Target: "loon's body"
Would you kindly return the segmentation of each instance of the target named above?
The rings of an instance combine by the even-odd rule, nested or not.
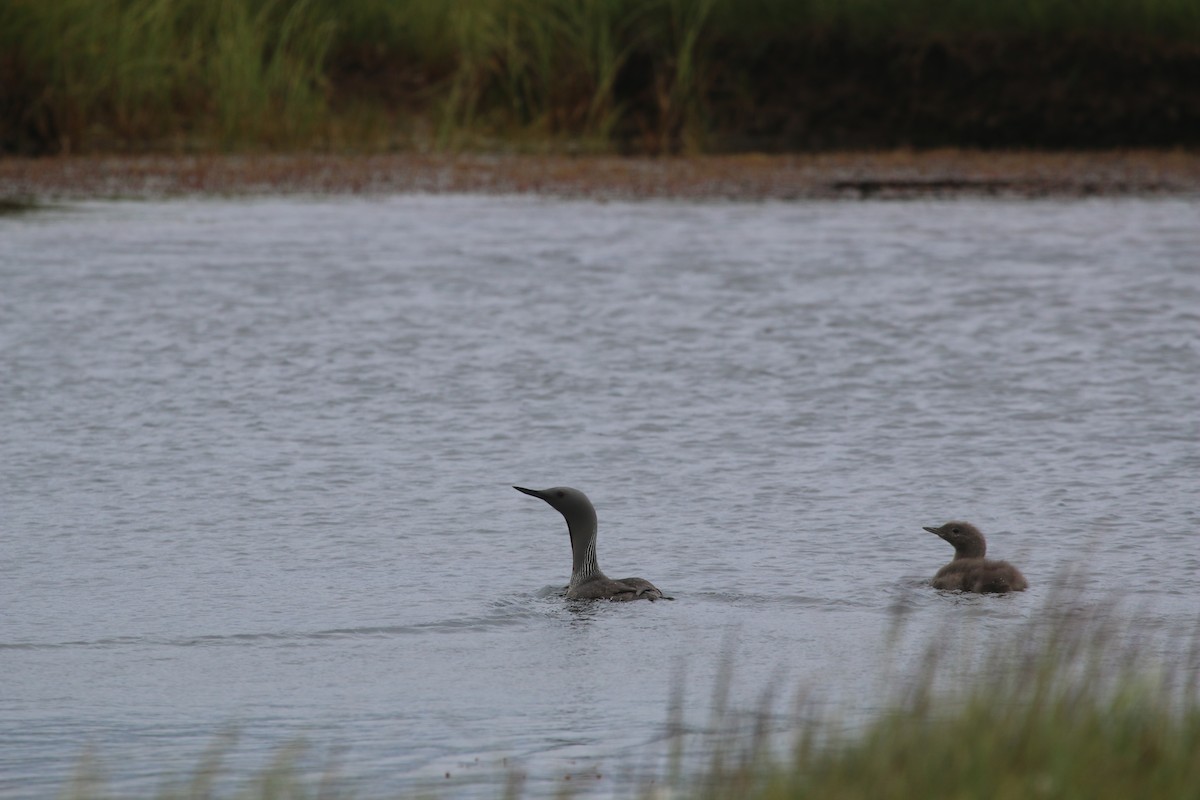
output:
[[[1012,565],[1005,561],[986,559],[986,541],[980,531],[968,522],[951,521],[938,528],[928,527],[923,529],[941,537],[955,548],[955,558],[937,572],[931,582],[932,586],[937,589],[984,593],[1002,593],[1025,590],[1028,584],[1023,575]]]
[[[542,490],[536,490],[513,486],[519,491],[544,500],[561,513],[567,522],[573,557],[572,576],[565,595],[571,599],[602,599],[620,601],[643,599],[651,600],[670,599],[646,579],[633,577],[616,580],[607,577],[598,567],[596,556],[597,516],[593,505],[583,492],[567,487],[558,487]]]

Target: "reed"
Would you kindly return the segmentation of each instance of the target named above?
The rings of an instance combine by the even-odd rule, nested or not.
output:
[[[967,0],[780,0],[746,0],[742,3],[719,2],[719,29],[743,38],[749,30],[782,32],[799,30],[819,35],[838,29],[860,39],[900,36],[934,37],[988,34],[1055,35],[1103,34],[1124,36],[1192,38],[1200,25],[1200,11],[1193,5],[1177,0],[1026,0],[1019,2],[974,2]]]
[[[1097,610],[1049,603],[1043,612],[1000,642],[970,642],[969,629],[963,626],[971,657],[967,660],[932,642],[920,673],[909,677],[894,707],[853,735],[829,721],[803,725],[787,758],[776,759],[761,738],[743,749],[716,754],[713,768],[688,789],[694,797],[778,800],[785,798],[930,798],[1062,798],[1191,797],[1200,783],[1200,661],[1194,637],[1190,658],[1172,663],[1160,663],[1151,656],[1162,644],[1107,608]]]
[[[83,148],[125,149],[173,139],[201,141],[209,146],[279,146],[308,141],[325,112],[325,61],[336,25],[308,0],[287,3],[271,0],[67,0],[46,3],[13,0],[0,9],[0,48],[7,50],[3,70],[15,76],[5,96],[7,135],[45,142],[63,153]]]
[[[744,120],[731,110],[785,93],[807,51],[819,60],[844,57],[852,64],[876,63],[883,78],[931,45],[967,53],[982,37],[1055,51],[1083,39],[1117,51],[1135,47],[1141,59],[1194,58],[1200,36],[1200,4],[1188,0],[1042,0],[982,3],[971,0],[457,0],[54,0],[8,0],[0,5],[0,151],[65,151],[164,147],[177,149],[296,148],[367,145],[385,128],[387,146],[471,146],[498,142],[569,143],[587,149],[630,149],[656,152],[711,149],[714,133],[728,138]],[[988,68],[1012,69],[1013,50],[997,47]],[[1102,94],[1112,87],[1083,85],[1080,90]],[[432,131],[419,143],[421,125]]]
[[[764,687],[757,724],[748,729],[734,725],[728,699],[733,667],[721,670],[712,702],[715,734],[709,740],[709,765],[682,765],[678,737],[673,740],[670,770],[641,793],[648,798],[666,795],[707,800],[776,800],[958,797],[1024,800],[1029,797],[1106,800],[1134,797],[1196,797],[1200,769],[1200,638],[1194,638],[1190,655],[1179,656],[1178,642],[1163,650],[1169,631],[1157,638],[1110,607],[1094,609],[1058,599],[998,640],[972,642],[970,620],[963,622],[952,649],[941,640],[930,643],[917,673],[897,676],[899,690],[889,711],[850,730],[836,720],[809,716],[799,723],[790,747],[780,747],[767,729],[779,687]],[[236,781],[222,769],[222,757],[236,742],[223,736],[191,775],[184,775],[155,795],[162,800],[179,797],[203,800],[221,797],[293,799],[354,795],[349,777],[312,760],[301,746],[288,747],[257,774]],[[70,800],[107,796],[100,761],[90,758],[64,796]],[[683,696],[677,689],[668,716],[678,732]],[[495,787],[497,796],[520,797],[519,780]],[[1173,653],[1171,662],[1157,659],[1153,653]]]

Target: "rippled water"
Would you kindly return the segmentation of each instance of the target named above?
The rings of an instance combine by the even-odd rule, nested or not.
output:
[[[1189,201],[754,203],[596,203],[520,197],[411,196],[382,199],[288,199],[86,203],[0,218],[0,674],[0,797],[44,797],[61,789],[89,752],[117,791],[148,792],[194,769],[225,732],[237,732],[225,762],[234,774],[264,766],[288,742],[309,741],[313,769],[333,767],[364,798],[433,784],[444,796],[495,797],[511,772],[535,795],[579,785],[617,794],[666,752],[671,691],[683,685],[685,729],[706,726],[722,662],[733,664],[732,706],[749,709],[766,686],[807,687],[827,706],[867,717],[885,703],[885,673],[902,671],[932,636],[968,613],[981,630],[999,634],[1038,614],[1063,570],[1080,570],[1085,604],[1118,590],[1184,640],[1194,629],[1200,570],[1196,481],[1200,468],[1200,207]],[[572,604],[558,596],[571,564],[562,517],[509,485],[573,485],[589,492],[600,513],[600,563],[610,575],[643,575],[677,598],[674,603]],[[952,553],[920,527],[959,517],[987,531],[992,555],[1017,562],[1033,584],[1024,595],[973,599],[935,592],[923,583]],[[884,646],[898,609],[906,611],[909,645]]]

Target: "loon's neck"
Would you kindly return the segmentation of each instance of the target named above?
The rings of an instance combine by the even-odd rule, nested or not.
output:
[[[570,586],[575,587],[588,580],[598,577],[604,577],[598,566],[596,551],[597,524],[594,513],[590,519],[573,521],[568,525],[572,547],[573,563]]]
[[[960,543],[955,549],[955,556],[953,560],[972,559],[983,559],[986,555],[986,541],[981,537],[967,542]]]

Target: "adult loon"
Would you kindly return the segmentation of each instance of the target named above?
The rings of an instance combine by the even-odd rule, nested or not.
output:
[[[986,559],[986,539],[976,527],[966,522],[950,521],[939,527],[922,528],[941,537],[955,548],[954,559],[938,571],[931,582],[933,588],[982,593],[1002,593],[1025,590],[1028,584],[1023,575],[1008,562]]]
[[[583,492],[569,487],[559,487],[537,490],[514,486],[520,492],[542,499],[561,513],[567,522],[573,557],[572,573],[566,596],[572,599],[603,599],[617,601],[670,599],[647,580],[635,577],[616,580],[607,577],[598,567],[596,554],[597,516],[594,506]]]

